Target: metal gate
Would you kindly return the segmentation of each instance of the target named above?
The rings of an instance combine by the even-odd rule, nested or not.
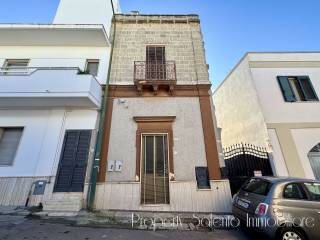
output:
[[[265,148],[259,147],[249,144],[244,144],[240,143],[224,149],[224,156],[226,167],[222,169],[222,175],[229,179],[232,196],[236,193],[247,179],[251,177],[260,175],[265,176],[273,176],[273,173],[268,153]]]

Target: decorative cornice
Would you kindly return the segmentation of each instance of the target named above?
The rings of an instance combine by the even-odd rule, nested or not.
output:
[[[134,117],[132,118],[136,121],[135,122],[139,123],[144,122],[171,122],[175,121],[176,117],[177,116],[142,116],[140,117],[136,116],[138,117]]]
[[[156,95],[155,95],[153,91],[149,91],[145,90],[141,92],[138,91],[136,86],[134,85],[109,85],[109,97],[119,98],[121,97],[125,97],[129,98],[134,97],[195,97],[210,96],[210,94],[211,84],[199,84],[197,85],[176,85],[173,92],[169,92],[167,89],[163,89],[159,88]]]

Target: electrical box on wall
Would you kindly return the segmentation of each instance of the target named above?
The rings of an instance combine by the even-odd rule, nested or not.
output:
[[[123,163],[122,161],[118,160],[109,160],[108,163],[108,172],[120,172],[122,171]]]
[[[115,161],[113,160],[108,160],[108,169],[107,167],[108,172],[113,172],[115,168]]]
[[[33,195],[43,195],[45,190],[46,184],[47,183],[44,179],[43,181],[37,181],[33,184],[35,184],[34,187]]]
[[[123,165],[122,161],[117,160],[116,163],[115,167],[116,165],[115,170],[117,172],[121,172],[122,171],[122,167]]]

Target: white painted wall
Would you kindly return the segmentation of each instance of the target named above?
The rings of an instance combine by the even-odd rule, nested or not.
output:
[[[271,158],[270,158],[274,174],[277,176],[289,176],[288,171],[283,155],[279,141],[275,129],[268,129],[269,141],[269,142],[271,145],[272,153],[270,153]]]
[[[97,114],[98,114],[96,110],[71,110],[67,111],[63,110],[0,110],[0,127],[24,127],[24,129],[20,143],[12,166],[0,167],[0,177],[29,176],[55,176],[60,156],[60,152],[64,136],[65,130],[70,129],[94,129],[96,124]]]
[[[56,24],[103,24],[108,34],[110,30],[112,15],[113,15],[111,1],[109,0],[61,0],[55,16],[53,23]],[[115,9],[116,12],[120,13],[120,6],[118,0],[113,0]]]
[[[300,159],[302,165],[306,176],[308,178],[314,179],[314,175],[312,170],[308,156],[309,151],[316,145],[320,142],[320,128],[312,128],[308,129],[291,129],[291,133],[295,143]]]
[[[223,146],[225,147],[242,142],[264,147],[268,147],[266,143],[268,136],[266,126],[257,94],[252,78],[248,63],[248,59],[244,58],[234,70],[218,88],[213,92],[213,100],[216,110],[217,126],[222,129],[221,137]]]
[[[113,110],[108,160],[123,160],[123,170],[121,173],[115,172],[107,173],[107,181],[135,181],[136,159],[136,135],[137,125],[133,119],[134,116],[176,116],[176,120],[173,124],[174,146],[174,165],[175,177],[177,181],[188,180],[195,180],[195,166],[207,166],[203,133],[200,109],[199,98],[160,98],[155,97],[151,98],[125,98],[125,103],[121,104],[115,99]]]
[[[15,69],[14,71],[22,71],[22,73],[12,72],[8,75],[0,75],[0,108],[19,107],[71,107],[100,108],[102,93],[101,84],[91,75],[78,74],[78,69],[74,68],[70,69],[63,69],[47,70],[34,68],[26,70]]]
[[[262,52],[260,53],[258,52],[248,53],[248,59],[251,61],[301,61],[312,61],[310,62],[316,61],[320,61],[320,53],[318,52],[282,52],[284,53],[278,52]]]
[[[0,67],[2,67],[6,59],[30,59],[29,67],[79,67],[80,69],[84,69],[86,64],[86,59],[99,59],[100,62],[99,67],[97,79],[102,85],[106,83],[108,68],[110,48],[106,47],[74,47],[68,46],[64,47],[46,46],[42,47],[36,46],[0,46]]]
[[[121,210],[142,211],[160,211],[183,212],[191,212],[195,213],[199,212],[214,213],[231,213],[232,199],[228,180],[219,180],[215,181],[210,181],[211,189],[199,190],[198,191],[196,181],[170,181],[170,204],[146,205],[141,205],[140,182],[109,183],[111,182],[97,184],[97,188],[94,207],[99,210],[117,209]]]
[[[266,123],[274,123],[297,122],[320,122],[320,102],[285,102],[279,85],[277,80],[277,76],[293,76],[308,75],[319,98],[320,96],[320,68],[251,68],[252,75],[259,98],[262,110]]]

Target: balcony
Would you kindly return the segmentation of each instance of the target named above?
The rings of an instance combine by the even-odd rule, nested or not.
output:
[[[92,75],[86,74],[81,74],[78,68],[0,68],[0,108],[25,107],[74,107],[99,108],[101,103],[102,90],[100,85]]]
[[[168,89],[171,94],[173,92],[177,82],[176,73],[176,66],[174,61],[167,61],[163,64],[159,63],[151,63],[144,61],[134,61],[134,82],[139,92],[141,92],[145,89],[152,89],[156,95],[160,88]]]

